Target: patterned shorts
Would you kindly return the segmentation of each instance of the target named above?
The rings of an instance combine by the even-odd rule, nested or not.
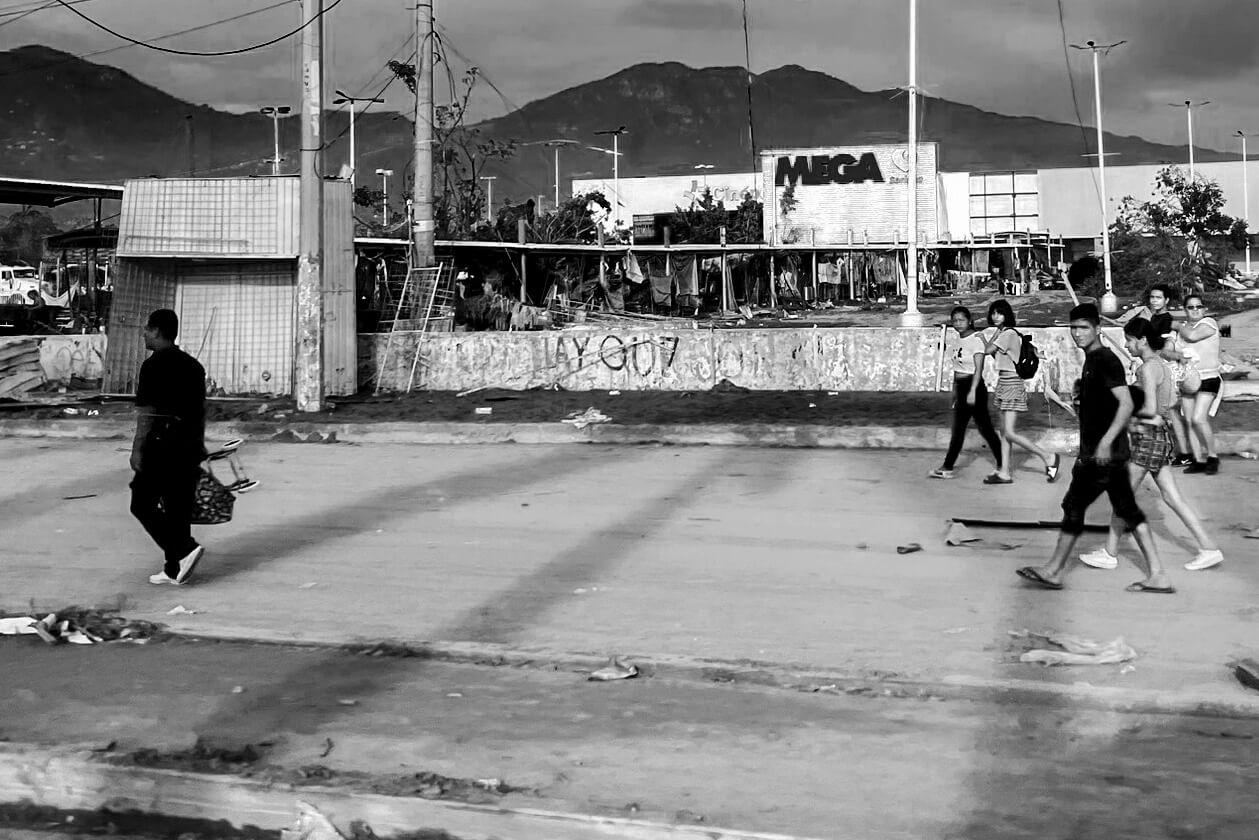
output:
[[[1169,465],[1172,458],[1174,448],[1169,427],[1141,425],[1136,427],[1130,434],[1131,450],[1131,462],[1157,475],[1160,469]]]
[[[1028,411],[1027,392],[1023,380],[1016,376],[1003,374],[999,377],[995,392],[997,410],[1023,412]]]

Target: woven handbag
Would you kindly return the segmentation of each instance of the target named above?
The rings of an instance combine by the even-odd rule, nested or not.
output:
[[[196,488],[191,521],[194,524],[221,524],[229,522],[232,518],[235,497],[209,470],[201,468]]]

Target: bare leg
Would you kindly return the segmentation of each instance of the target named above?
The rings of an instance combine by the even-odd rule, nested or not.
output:
[[[1078,535],[1066,532],[1061,530],[1050,560],[1045,566],[1035,568],[1044,580],[1055,583],[1062,583],[1075,545],[1078,539]]]
[[[1212,429],[1209,414],[1209,409],[1215,397],[1214,393],[1200,392],[1194,396],[1193,411],[1191,422],[1193,431],[1201,441],[1202,446],[1205,451],[1205,457],[1216,457]]]
[[[1175,480],[1174,473],[1169,469],[1163,469],[1156,475],[1156,482],[1165,502],[1186,526],[1201,550],[1217,550],[1218,546],[1205,531],[1199,517],[1182,494]]]
[[[1112,513],[1110,521],[1106,545],[1107,552],[1113,556],[1118,556],[1118,550],[1120,539],[1126,528],[1126,524],[1123,520]],[[1129,461],[1127,466],[1130,482],[1134,492],[1138,489],[1148,470]]]
[[[1191,454],[1192,450],[1186,421],[1180,410],[1179,405],[1175,410],[1169,411],[1168,417],[1172,431],[1177,454]]]
[[[1202,443],[1195,432],[1192,420],[1194,413],[1196,395],[1181,396],[1181,414],[1186,424],[1187,430],[1187,437],[1189,444],[1189,452],[1197,463],[1205,460]]]
[[[1170,585],[1169,580],[1163,567],[1153,537],[1152,531],[1147,523],[1143,522],[1134,529],[1134,534],[1140,550],[1141,560],[1137,565],[1147,575],[1142,583],[1149,587],[1166,587]]]
[[[1009,411],[1003,411],[1001,435],[1002,440],[1003,462],[1001,476],[1010,479],[1012,470],[1012,447],[1016,444],[1039,457],[1047,468],[1054,462],[1052,454],[1041,448],[1028,438],[1017,432],[1017,418],[1019,412]]]

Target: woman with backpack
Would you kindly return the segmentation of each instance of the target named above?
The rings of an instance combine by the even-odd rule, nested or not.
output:
[[[1046,480],[1051,483],[1057,480],[1060,470],[1060,456],[1047,451],[1016,431],[1018,414],[1028,411],[1026,386],[1016,367],[1022,351],[1023,337],[1015,328],[1016,320],[1012,307],[1006,299],[997,299],[990,304],[987,315],[988,323],[997,330],[989,340],[984,352],[993,357],[998,377],[995,395],[998,409],[1001,415],[1000,437],[1001,441],[1001,455],[998,470],[983,479],[985,484],[1012,484],[1012,452],[1014,443],[1043,460]]]

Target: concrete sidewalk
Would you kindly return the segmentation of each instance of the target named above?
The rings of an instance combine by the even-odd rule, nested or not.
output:
[[[938,457],[921,453],[585,446],[447,447],[386,445],[248,446],[243,457],[262,487],[239,499],[234,522],[198,531],[209,551],[192,587],[151,587],[145,577],[157,567],[154,549],[127,513],[126,446],[105,441],[41,442],[7,439],[0,446],[10,479],[0,494],[5,563],[0,568],[0,607],[9,610],[122,601],[128,616],[165,622],[178,631],[196,635],[331,644],[393,640],[422,644],[452,658],[505,657],[531,662],[594,663],[615,652],[674,673],[765,673],[769,682],[880,681],[991,692],[1032,689],[1119,706],[1187,710],[1203,707],[1259,714],[1259,698],[1232,681],[1226,663],[1252,653],[1253,624],[1259,616],[1249,504],[1259,464],[1229,459],[1219,477],[1185,476],[1181,486],[1203,511],[1229,559],[1221,568],[1198,574],[1179,569],[1192,550],[1178,521],[1166,521],[1150,490],[1142,493],[1179,594],[1155,597],[1125,593],[1122,587],[1139,576],[1128,564],[1113,573],[1077,568],[1063,593],[1029,590],[1012,571],[1049,555],[1055,531],[985,528],[973,548],[949,548],[942,542],[948,517],[1055,520],[1064,485],[1047,485],[1036,464],[1026,464],[1010,487],[983,487],[986,461],[962,462],[958,481],[925,480]],[[1122,635],[1139,651],[1134,666],[1046,668],[1016,662],[1023,645],[1009,634],[1026,628],[1107,639]],[[896,547],[918,541],[924,551],[898,555]],[[1092,515],[1100,524],[1108,513],[1101,502]],[[198,614],[167,616],[179,604]]]

